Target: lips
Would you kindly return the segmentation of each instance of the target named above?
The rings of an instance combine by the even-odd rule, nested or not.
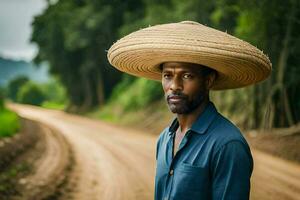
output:
[[[185,100],[187,98],[185,96],[181,95],[168,95],[167,100],[169,103],[179,103]]]

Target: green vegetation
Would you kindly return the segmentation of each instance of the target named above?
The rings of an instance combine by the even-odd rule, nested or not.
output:
[[[13,101],[17,101],[17,97],[19,89],[29,81],[29,79],[25,76],[20,76],[10,81],[7,87],[8,94],[8,98],[9,98]]]
[[[45,108],[59,110],[64,110],[66,106],[64,103],[60,103],[49,101],[44,101],[41,106]]]
[[[0,110],[4,109],[4,89],[0,87]]]
[[[21,103],[36,105],[41,105],[46,99],[46,95],[38,85],[32,82],[28,82],[24,85],[23,85],[18,93],[17,97],[17,101]]]
[[[156,82],[141,78],[140,79],[136,79],[132,82],[128,84],[129,80],[125,80],[115,88],[113,93],[110,99],[108,104],[112,104],[111,105],[120,107],[124,112],[129,111],[135,111],[140,109],[143,108],[151,103],[161,99],[163,94],[162,91],[160,82]],[[128,79],[127,75],[124,79]]]
[[[46,108],[55,109],[60,109],[60,110],[64,109],[68,103],[68,99],[67,94],[65,89],[58,79],[53,77],[48,82],[41,84],[31,81],[27,77],[21,76],[12,80],[8,84],[7,89],[7,97],[11,100],[16,102],[21,103],[36,105],[42,106]],[[4,99],[4,95],[3,96]]]
[[[20,123],[19,118],[16,113],[12,112],[13,111],[8,110],[5,108],[0,109],[0,138],[3,137],[8,137],[13,135],[18,131],[20,127]]]
[[[36,17],[33,23],[33,28],[32,41],[38,44],[40,50],[34,61],[38,63],[45,60],[49,62],[51,68],[50,72],[55,75],[59,76],[66,89],[72,105],[80,110],[86,110],[96,105],[104,103],[111,93],[113,88],[121,77],[120,73],[108,66],[105,49],[107,49],[116,38],[117,30],[121,25],[122,21],[122,14],[132,6],[137,7],[138,3],[123,1],[76,1],[63,0],[53,4],[49,4],[44,13]]]
[[[46,97],[46,100],[40,105],[45,108],[62,110],[65,109],[67,104],[68,104],[66,91],[65,89],[56,78],[52,78],[49,82],[42,85],[41,84],[41,88]]]
[[[139,119],[137,112],[150,105],[161,100],[163,95],[161,87],[161,83],[148,80],[143,78],[137,79],[131,77],[127,75],[124,78],[122,82],[116,87],[107,104],[99,110],[99,108],[88,114],[88,116],[97,117],[102,119],[108,121],[127,124],[134,121]]]
[[[139,79],[122,77],[122,74],[110,67],[106,57],[106,50],[118,39],[126,34],[146,26],[162,23],[186,20],[194,20],[237,36],[253,44],[269,55],[273,65],[272,77],[262,83],[248,88],[218,92],[213,92],[213,98],[220,110],[238,121],[245,128],[279,127],[290,126],[300,122],[300,92],[300,66],[300,28],[299,24],[300,12],[300,2],[296,0],[287,0],[283,5],[281,1],[255,0],[251,1],[241,0],[218,0],[214,1],[198,0],[157,0],[153,1],[143,0],[91,1],[93,0],[79,1],[60,0],[56,3],[49,3],[47,9],[34,20],[32,40],[40,47],[35,62],[47,61],[50,65],[50,71],[61,79],[70,100],[70,105],[81,111],[89,110],[99,105],[107,104],[102,108],[103,117],[109,119],[122,118],[125,112],[135,112],[146,107],[161,98],[161,90],[158,83]]]
[[[86,116],[93,118],[104,120],[104,121],[130,127],[139,128],[144,131],[146,130],[147,133],[159,134],[167,124],[169,124],[171,119],[174,117],[172,113],[168,111],[168,109],[164,101],[157,101],[146,106],[142,109],[128,111],[124,112],[124,111],[116,106],[116,104],[113,105],[111,104],[99,109],[99,108],[95,109],[92,111],[87,113]]]

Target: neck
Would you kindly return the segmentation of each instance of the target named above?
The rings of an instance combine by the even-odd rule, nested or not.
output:
[[[186,132],[192,125],[197,119],[198,117],[204,110],[209,101],[210,100],[206,99],[192,112],[187,114],[177,114],[177,118],[178,120],[181,133],[183,133],[185,134]]]

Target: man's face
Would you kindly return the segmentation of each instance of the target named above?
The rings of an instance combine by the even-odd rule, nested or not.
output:
[[[163,63],[162,74],[162,84],[165,95],[166,100],[168,104],[169,108],[173,113],[180,114],[188,114],[190,113],[200,106],[203,101],[207,96],[208,92],[205,79],[201,73],[203,69],[201,66],[189,63],[173,62]]]

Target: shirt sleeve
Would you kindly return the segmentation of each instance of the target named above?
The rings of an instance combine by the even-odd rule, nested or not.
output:
[[[219,151],[218,150],[213,159],[212,168],[212,194],[213,200],[248,200],[250,193],[250,178],[252,173],[253,167],[253,162],[251,154],[249,147],[240,141],[231,141],[221,147]]]

